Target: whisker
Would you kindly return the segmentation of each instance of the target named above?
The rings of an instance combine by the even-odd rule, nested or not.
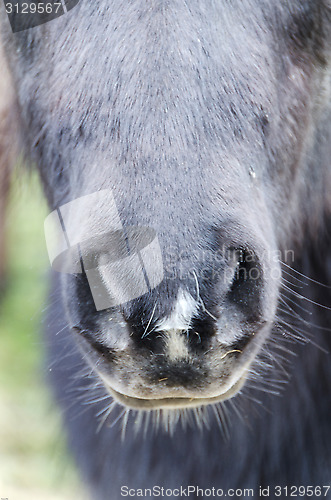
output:
[[[111,396],[107,394],[107,395],[102,396],[98,398],[90,399],[91,400],[87,399],[86,398],[84,395],[80,396],[81,399],[83,399],[83,404],[94,404],[100,402],[101,402],[107,399],[111,399]]]
[[[115,419],[115,420],[110,423],[109,426],[110,427],[114,427],[117,423],[118,421],[122,419],[122,418],[125,414],[127,412],[127,408],[123,408],[123,409],[120,413]],[[112,407],[112,409],[111,412],[113,409]]]
[[[298,285],[290,281],[283,277],[281,278],[281,282],[284,282],[295,287],[300,289],[304,289],[304,286]]]
[[[298,297],[299,298],[313,304],[326,310],[331,311],[331,307],[326,306],[322,304],[316,302],[312,300],[293,290],[291,288],[284,284],[283,286],[291,293]]]
[[[203,310],[205,312],[215,321],[217,321],[217,318],[208,311],[200,295],[200,292],[198,280],[196,275],[195,271],[192,271],[193,274],[195,279],[196,284],[197,298],[197,302],[199,303]]]
[[[212,410],[214,414],[220,430],[226,440],[230,440],[230,435],[228,423],[225,418],[224,412],[223,411],[224,407],[221,406],[221,403],[212,406]]]
[[[142,336],[141,337],[142,340],[145,336],[149,335],[148,334],[148,329],[151,323],[156,309],[157,304],[155,301],[154,309],[153,307],[152,313],[149,320],[147,325]]]
[[[316,329],[328,332],[331,332],[331,328],[327,327],[324,327],[314,323],[306,320],[298,315],[292,308],[291,311],[287,311],[282,308],[279,307],[278,310],[279,311],[293,318],[307,326]]]
[[[280,301],[281,299],[283,303],[294,312],[294,309],[290,307],[288,303],[287,305],[287,301],[291,302],[293,304],[299,309],[303,311],[303,312],[307,314],[312,315],[313,313],[312,311],[299,304],[295,301],[283,293],[281,292],[279,293],[280,297]]]
[[[308,283],[306,283],[302,280],[298,278],[297,277],[292,275],[289,271],[282,269],[281,272],[291,277],[291,279],[295,280],[296,281],[297,281],[303,285],[308,286]]]
[[[291,271],[304,278],[311,282],[312,282],[322,287],[329,289],[331,289],[331,286],[324,284],[309,277],[308,276],[301,273],[284,262],[283,261],[279,261],[280,263],[290,269]]]
[[[128,408],[127,408],[122,420],[122,425],[121,438],[122,442],[124,441],[127,427],[127,425],[130,413],[130,409]]]
[[[251,389],[257,390],[261,392],[277,396],[281,396],[281,392],[276,390],[274,390],[260,386],[261,385],[255,385],[247,381],[246,386]]]
[[[324,353],[328,355],[329,351],[318,344],[310,338],[311,332],[308,332],[303,330],[299,330],[292,325],[288,324],[287,322],[280,318],[278,318],[278,322],[279,322],[294,331],[298,336],[298,340],[302,340],[306,343],[310,343]],[[293,336],[293,332],[289,332],[289,334]],[[307,337],[303,336],[307,334]]]
[[[110,406],[104,408],[102,412],[100,412],[95,416],[97,417],[99,416],[106,411],[105,415],[101,419],[96,431],[97,435],[100,432],[103,426],[111,413],[117,405],[114,401],[113,403],[109,405]]]

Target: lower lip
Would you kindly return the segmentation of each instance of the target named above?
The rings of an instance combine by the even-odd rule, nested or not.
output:
[[[107,384],[106,387],[112,397],[123,406],[138,410],[149,410],[166,408],[167,409],[172,409],[191,408],[205,406],[217,403],[234,397],[240,390],[244,384],[246,376],[242,376],[228,391],[217,396],[208,398],[175,398],[149,399],[137,398],[125,395],[116,391]]]

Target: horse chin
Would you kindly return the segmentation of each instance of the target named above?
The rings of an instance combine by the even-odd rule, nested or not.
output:
[[[122,406],[137,410],[177,409],[193,408],[206,406],[230,399],[236,395],[240,391],[244,384],[246,379],[246,375],[242,375],[233,385],[224,392],[219,394],[219,395],[207,397],[178,397],[150,398],[133,397],[119,392],[105,382],[106,389],[116,402],[122,405]]]

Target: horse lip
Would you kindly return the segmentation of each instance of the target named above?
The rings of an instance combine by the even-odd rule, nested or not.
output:
[[[216,396],[204,398],[173,397],[158,399],[139,398],[126,395],[115,390],[107,383],[105,384],[108,391],[115,401],[126,407],[138,410],[169,409],[192,408],[204,406],[217,403],[233,397],[238,393],[244,384],[246,379],[246,374],[243,374],[227,391]]]

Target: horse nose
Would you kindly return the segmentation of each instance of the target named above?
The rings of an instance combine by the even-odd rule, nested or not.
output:
[[[162,353],[173,360],[188,359],[190,351],[209,349],[213,336],[225,345],[242,344],[249,331],[254,332],[263,319],[265,288],[263,266],[256,254],[251,251],[237,251],[231,251],[231,258],[216,269],[202,272],[197,268],[192,272],[190,278],[176,287],[175,283],[166,280],[151,293],[134,301],[127,307],[123,307],[123,315],[129,327],[130,335],[138,346],[146,346],[154,352]]]

